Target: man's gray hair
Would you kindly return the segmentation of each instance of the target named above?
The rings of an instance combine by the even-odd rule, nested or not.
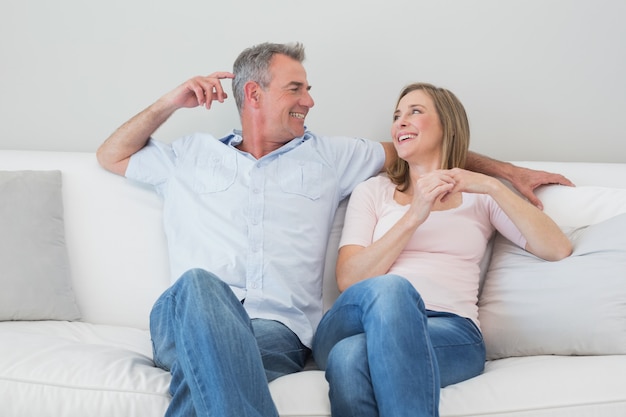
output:
[[[252,81],[256,82],[264,89],[268,87],[271,81],[269,69],[272,57],[276,54],[280,54],[285,55],[299,62],[303,62],[305,57],[304,46],[299,43],[280,44],[274,43],[264,43],[250,47],[241,52],[241,53],[235,61],[233,67],[233,73],[235,77],[232,83],[232,87],[234,96],[239,113],[241,114],[245,98],[244,87],[248,81]]]

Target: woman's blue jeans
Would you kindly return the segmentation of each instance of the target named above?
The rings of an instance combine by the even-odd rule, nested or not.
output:
[[[173,398],[165,416],[279,416],[269,393],[268,382],[280,376],[302,370],[310,350],[304,346],[292,331],[279,322],[261,319],[250,319],[242,305],[228,286],[214,275],[203,270],[195,269],[187,272],[156,301],[150,316],[150,328],[156,365],[172,373],[170,392]]]
[[[472,321],[454,314],[426,310],[419,294],[406,279],[392,274],[360,281],[343,292],[333,306],[324,316],[317,330],[313,345],[313,355],[319,367],[325,370],[330,389],[331,412],[333,417],[357,416],[362,417],[374,416],[397,417],[438,416],[440,387],[466,380],[482,373],[485,361],[485,347],[481,333]]]

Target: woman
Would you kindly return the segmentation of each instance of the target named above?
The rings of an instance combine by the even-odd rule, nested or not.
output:
[[[477,302],[480,262],[494,229],[538,257],[552,261],[561,259],[571,254],[571,243],[550,218],[494,178],[463,169],[469,145],[469,127],[464,107],[451,92],[428,84],[411,84],[402,91],[394,113],[391,131],[399,159],[386,176],[375,177],[361,184],[354,191],[349,204],[337,262],[337,282],[342,294],[321,321],[312,348],[318,365],[325,370],[330,387],[331,412],[334,417],[353,416],[438,416],[440,388],[481,374],[485,361],[485,347],[479,328]]]

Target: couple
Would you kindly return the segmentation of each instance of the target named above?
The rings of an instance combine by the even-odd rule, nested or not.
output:
[[[484,348],[476,319],[477,264],[494,227],[533,253],[552,260],[568,255],[571,245],[546,216],[491,177],[460,169],[464,165],[473,170],[506,178],[537,205],[532,189],[544,183],[570,183],[562,176],[520,168],[467,152],[469,136],[463,108],[451,93],[426,85],[411,86],[403,93],[394,112],[393,143],[380,143],[357,138],[319,136],[305,129],[304,120],[314,104],[303,65],[304,50],[301,44],[261,44],[244,50],[235,61],[233,71],[192,78],[165,95],[117,129],[97,151],[98,160],[107,170],[150,185],[163,197],[164,222],[174,282],[155,303],[149,321],[156,365],[171,372],[169,416],[277,416],[267,384],[281,375],[301,371],[313,348],[314,359],[327,371],[333,415],[421,415],[437,415],[439,387],[480,374],[484,361]],[[230,78],[242,128],[220,139],[198,133],[164,145],[150,137],[177,109],[213,105],[228,99],[220,82]],[[359,184],[387,168],[389,177],[376,177],[359,186],[351,199],[337,267],[339,287],[344,291],[333,308],[322,318],[321,284],[326,245],[336,208]]]

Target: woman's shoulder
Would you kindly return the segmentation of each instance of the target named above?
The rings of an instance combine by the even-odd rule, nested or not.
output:
[[[391,181],[388,176],[384,173],[380,173],[370,178],[363,183],[369,183],[371,187],[372,186],[383,187],[395,186]]]
[[[356,188],[355,191],[359,189],[364,190],[368,190],[371,192],[378,192],[386,190],[391,187],[396,187],[385,174],[379,174],[372,177],[359,184]]]
[[[387,176],[383,174],[379,174],[366,180],[358,185],[354,190],[352,194],[356,198],[360,200],[365,200],[372,201],[376,204],[380,204],[385,202],[392,198],[395,185],[391,182]]]

